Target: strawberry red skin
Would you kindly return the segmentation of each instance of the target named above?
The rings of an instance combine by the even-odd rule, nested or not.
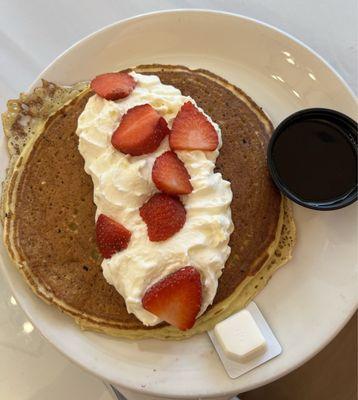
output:
[[[101,253],[104,258],[111,258],[112,255],[126,248],[127,248],[129,242],[131,237],[131,232],[124,227],[124,226],[103,214],[100,214],[97,220],[96,225],[96,237],[97,245]]]
[[[201,308],[202,294],[201,280],[199,272],[193,267],[187,266],[169,275],[153,285],[146,292],[142,300],[142,304],[145,309],[172,325],[182,330],[186,330],[192,328],[195,323],[196,317]]]
[[[146,224],[147,226],[148,236],[151,241],[162,241],[166,240],[175,234],[184,226],[186,219],[186,212],[184,207],[180,200],[176,197],[173,197],[163,193],[157,193],[150,198],[140,209],[140,215]]]
[[[155,161],[152,172],[152,179],[157,188],[162,192],[173,195],[182,195],[192,193],[193,188],[190,182],[190,176],[182,161],[177,156],[173,151],[167,151],[157,158]]]
[[[90,85],[92,90],[99,96],[108,100],[116,100],[127,97],[133,90],[136,85],[136,83],[133,77],[127,73],[121,72],[115,72],[111,73],[107,73],[99,75],[92,80]]]
[[[164,138],[170,131],[164,118],[149,104],[143,104],[129,109],[122,119],[119,126],[113,133],[111,142],[116,149],[126,154],[137,156],[154,152],[157,149]]]
[[[196,108],[194,104],[190,102],[186,102],[181,108],[174,120],[171,133],[169,139],[171,150],[191,150],[214,151],[218,146],[218,136],[216,131],[205,115]]]

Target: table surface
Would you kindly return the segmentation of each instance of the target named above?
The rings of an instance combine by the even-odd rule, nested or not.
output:
[[[75,42],[98,29],[121,19],[152,11],[180,8],[206,8],[242,14],[271,24],[291,34],[311,47],[327,60],[341,75],[356,93],[358,88],[358,69],[356,17],[358,13],[358,3],[354,0],[345,0],[344,5],[338,0],[289,0],[132,0],[127,2],[115,0],[59,0],[52,2],[45,0],[0,0],[0,112],[4,112],[7,99],[17,96],[20,91],[24,91],[42,70],[58,55]],[[6,282],[0,278],[0,398],[11,400],[83,399],[92,400],[108,400],[113,399],[102,382],[70,362],[42,338],[17,305]],[[268,392],[257,392],[255,399],[268,398]],[[0,130],[0,146],[6,146],[3,136]]]

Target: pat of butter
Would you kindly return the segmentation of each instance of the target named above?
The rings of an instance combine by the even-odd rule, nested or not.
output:
[[[249,361],[263,352],[266,348],[266,341],[264,337],[251,314],[248,310],[242,310],[231,317],[217,324],[214,330],[215,336],[227,358],[228,358],[234,361],[243,362]]]
[[[263,337],[264,337],[266,344],[262,349],[252,353],[251,354],[256,356],[248,359],[242,359],[245,361],[238,361],[238,358],[232,359],[226,356],[226,352],[223,347],[214,330],[207,332],[228,375],[234,379],[242,375],[281,354],[282,349],[279,343],[258,307],[254,302],[250,302],[245,309],[233,315],[226,320],[219,323],[218,325],[223,324],[223,323],[232,319],[235,320],[236,316],[246,310],[253,319]]]

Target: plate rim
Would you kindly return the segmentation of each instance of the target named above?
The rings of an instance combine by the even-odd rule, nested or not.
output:
[[[78,40],[53,59],[37,76],[31,84],[29,85],[28,90],[32,90],[41,81],[41,77],[51,69],[56,62],[79,45],[95,36],[120,24],[162,14],[169,14],[188,13],[199,14],[201,13],[223,15],[224,16],[235,17],[258,24],[275,31],[283,36],[287,37],[301,46],[311,53],[330,69],[337,77],[354,100],[357,97],[351,88],[338,71],[316,51],[299,39],[287,32],[275,26],[255,18],[246,16],[242,14],[218,10],[198,8],[178,8],[176,9],[169,9],[138,14],[127,18],[121,19],[110,24],[104,26]]]
[[[351,88],[335,68],[314,50],[299,39],[279,28],[255,18],[245,16],[241,14],[217,10],[196,8],[181,8],[177,9],[170,9],[138,14],[124,19],[120,19],[97,30],[83,37],[66,49],[56,57],[43,69],[29,86],[27,91],[31,91],[40,83],[43,76],[63,57],[85,42],[90,40],[97,35],[111,29],[116,26],[126,23],[165,14],[208,14],[232,17],[263,26],[287,38],[302,47],[317,59],[333,73],[343,86],[353,100],[356,101],[356,96]],[[245,391],[253,389],[267,384],[278,379],[296,369],[308,361],[324,348],[343,328],[358,308],[358,302],[342,321],[341,325],[337,326],[313,352],[281,373],[274,374],[258,383],[249,384],[244,387]],[[37,327],[40,334],[68,359],[92,374],[107,382],[111,381],[101,372],[83,364],[74,357],[66,352],[53,341],[43,332]],[[139,383],[137,386],[130,386],[125,382],[114,382],[110,382],[131,391],[140,391],[146,395],[159,396],[173,396],[173,392],[168,392],[152,390],[142,390]],[[2,255],[0,254],[0,263],[6,279],[11,289],[16,300],[18,300],[16,292],[6,266]],[[227,389],[229,390],[209,393],[209,397],[222,396],[228,396],[237,392],[233,389]],[[18,303],[31,322],[33,322],[32,318],[24,308],[20,301]],[[181,398],[192,398],[188,395],[182,395]]]

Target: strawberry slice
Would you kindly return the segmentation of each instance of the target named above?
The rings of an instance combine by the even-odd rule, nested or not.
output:
[[[171,150],[193,150],[212,151],[216,149],[219,142],[217,132],[204,114],[197,109],[194,104],[190,102],[186,102],[181,108],[174,120],[171,133],[169,139]]]
[[[165,120],[150,104],[144,104],[129,109],[122,119],[119,126],[114,132],[112,136],[112,145],[118,150],[126,154],[137,156],[150,153],[156,150],[166,135],[169,134],[169,129]]]
[[[178,198],[162,193],[157,193],[150,198],[140,209],[140,215],[146,224],[150,241],[163,241],[171,237],[182,228],[186,220],[186,212],[184,206]]]
[[[97,220],[96,225],[96,236],[97,244],[101,254],[105,258],[111,258],[112,255],[126,248],[127,248],[129,242],[131,237],[131,232],[124,227],[124,226],[103,214],[100,214]]]
[[[92,90],[99,96],[108,100],[115,100],[126,97],[132,92],[136,84],[136,83],[133,77],[127,73],[121,72],[116,72],[112,73],[107,73],[99,75],[92,80],[90,85]]]
[[[202,292],[200,273],[194,268],[189,266],[181,269],[169,275],[153,285],[146,292],[142,300],[142,304],[145,309],[172,325],[182,330],[190,329],[194,325],[196,317],[201,308]]]
[[[173,151],[167,151],[156,159],[152,171],[152,178],[154,183],[159,190],[168,194],[175,195],[180,195],[192,193],[193,188],[190,182],[190,176],[182,161],[177,156]]]

